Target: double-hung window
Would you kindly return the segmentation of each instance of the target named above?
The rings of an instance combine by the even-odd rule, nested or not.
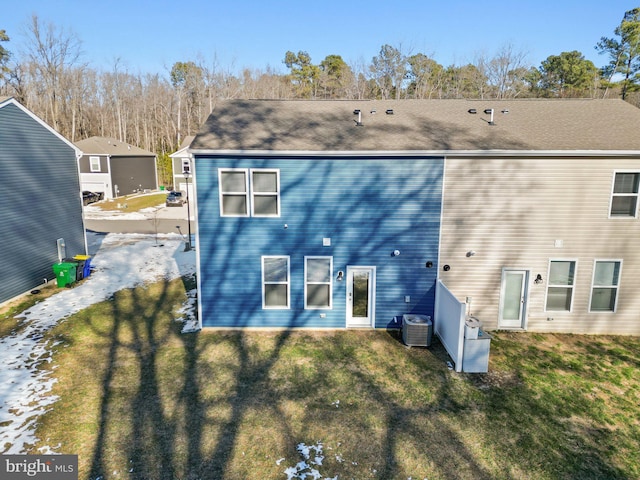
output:
[[[549,268],[547,293],[546,304],[546,311],[571,311],[572,307],[576,268],[576,262],[572,260],[551,260]]]
[[[640,172],[615,172],[612,190],[610,213],[610,217],[619,218],[636,218],[638,211],[638,203],[640,180]]]
[[[591,292],[590,307],[590,312],[615,312],[616,308],[621,268],[622,261],[618,260],[596,260],[594,264],[594,269]]]
[[[248,216],[248,193],[249,189],[248,180],[248,173],[246,169],[232,169],[228,170],[219,170],[220,207],[222,216]]]
[[[252,196],[251,201],[253,216],[280,216],[279,205],[279,174],[277,170],[252,169],[250,172],[251,176],[250,188]]]
[[[90,171],[93,172],[100,172],[101,170],[100,161],[100,157],[98,156],[91,156],[89,157],[90,165]]]
[[[310,256],[305,258],[305,309],[332,309],[332,280],[333,276],[332,257],[314,257]]]
[[[289,263],[290,261],[288,256],[264,256],[262,259],[262,299],[263,309],[288,309],[290,304],[290,268]]]
[[[220,210],[221,216],[230,216],[241,217],[245,216],[264,217],[280,217],[280,186],[279,171],[271,169],[219,169]]]

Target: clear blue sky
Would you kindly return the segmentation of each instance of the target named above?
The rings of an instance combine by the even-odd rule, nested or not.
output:
[[[511,0],[451,0],[447,1],[415,0],[322,0],[318,1],[298,0],[181,0],[107,0],[99,2],[88,0],[16,0],[3,9],[0,25],[12,39],[4,44],[9,51],[18,53],[24,43],[24,31],[32,14],[36,14],[43,24],[49,23],[74,33],[82,42],[83,60],[96,69],[111,70],[118,58],[121,68],[133,73],[167,73],[176,61],[202,61],[209,66],[215,64],[236,74],[244,67],[264,69],[268,66],[280,72],[287,71],[282,62],[286,51],[306,50],[317,65],[329,54],[341,55],[348,63],[369,63],[384,44],[401,47],[404,53],[424,53],[444,65],[470,63],[479,52],[491,56],[502,46],[510,43],[519,51],[528,52],[527,60],[536,67],[549,56],[577,49],[598,66],[606,63],[605,57],[597,54],[594,47],[602,35],[610,37],[626,11],[640,6],[640,0]]]

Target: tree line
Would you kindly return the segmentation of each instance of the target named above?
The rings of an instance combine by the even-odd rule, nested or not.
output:
[[[283,63],[289,72],[283,74],[272,69],[245,68],[238,74],[213,62],[190,60],[174,63],[167,76],[156,73],[132,74],[117,59],[110,71],[98,71],[82,61],[81,42],[76,36],[53,24],[43,24],[35,14],[27,25],[27,40],[23,50],[17,54],[10,50],[10,36],[0,29],[0,96],[13,96],[72,142],[96,135],[111,137],[157,153],[160,157],[162,182],[170,182],[169,154],[177,149],[185,137],[194,134],[204,121],[218,99],[242,98],[281,99],[444,99],[457,98],[486,99],[540,98],[604,98],[618,96],[640,107],[640,7],[626,12],[612,37],[602,37],[594,49],[608,60],[605,66],[599,69],[579,51],[569,51],[550,56],[538,66],[531,65],[523,53],[507,43],[492,56],[479,55],[469,64],[443,66],[427,54],[408,51],[400,45],[382,45],[378,54],[368,62],[346,63],[340,55],[331,54],[316,64],[304,50],[285,52]]]

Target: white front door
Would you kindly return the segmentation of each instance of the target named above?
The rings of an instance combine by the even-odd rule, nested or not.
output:
[[[346,327],[366,327],[373,328],[375,319],[375,267],[347,266],[346,285],[347,290],[346,313]]]
[[[528,287],[528,279],[529,275],[527,270],[509,269],[504,268],[502,274],[500,306],[498,325],[499,328],[513,328],[524,329],[527,309]]]

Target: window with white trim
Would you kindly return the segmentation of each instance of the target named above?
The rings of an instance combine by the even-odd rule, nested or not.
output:
[[[546,306],[545,311],[571,311],[573,297],[576,267],[576,261],[572,260],[551,260],[549,267]]]
[[[221,170],[219,172],[220,208],[222,216],[248,216],[248,173],[246,169]]]
[[[288,309],[290,304],[290,261],[288,256],[262,256],[262,301],[263,309]]]
[[[305,309],[332,309],[332,284],[333,274],[332,257],[320,257],[310,256],[305,258],[305,294]]]
[[[98,156],[91,156],[89,157],[90,165],[90,171],[93,172],[100,172],[101,170],[100,161],[100,157]]]
[[[279,170],[275,169],[219,169],[220,212],[221,216],[242,217],[246,216],[263,217],[280,217],[280,187]]]
[[[617,304],[618,291],[622,262],[619,260],[595,260],[591,291],[590,307],[589,312],[615,312]]]
[[[615,172],[613,182],[610,210],[610,217],[619,218],[636,218],[638,213],[638,202],[640,182],[640,172]]]

